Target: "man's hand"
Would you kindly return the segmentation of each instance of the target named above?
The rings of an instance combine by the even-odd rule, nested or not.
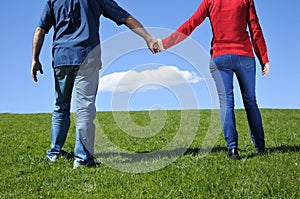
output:
[[[150,38],[146,40],[147,44],[147,45],[149,49],[153,54],[156,53],[157,53],[154,47],[154,46],[157,41],[158,40],[152,37],[150,37]]]
[[[262,69],[262,75],[265,76],[269,73],[270,67],[270,66],[269,62],[267,62]]]
[[[36,82],[38,81],[37,77],[37,73],[39,70],[40,74],[43,74],[42,66],[40,62],[38,61],[32,61],[32,63],[31,74],[34,81]]]
[[[41,74],[43,74],[42,66],[39,60],[39,57],[40,53],[44,40],[45,34],[45,30],[41,29],[43,28],[38,27],[35,32],[34,35],[33,40],[32,57],[32,61],[31,74],[34,81],[37,82],[37,71],[40,71]]]

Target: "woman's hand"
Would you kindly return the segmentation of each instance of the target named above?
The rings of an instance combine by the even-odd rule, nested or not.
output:
[[[265,76],[269,73],[270,67],[270,65],[268,61],[264,66],[262,70],[262,75]]]

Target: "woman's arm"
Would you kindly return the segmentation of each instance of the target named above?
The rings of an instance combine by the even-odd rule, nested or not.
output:
[[[192,33],[194,29],[202,23],[207,16],[208,14],[208,9],[207,2],[208,1],[204,0],[200,5],[194,14],[173,33],[168,37],[162,40],[163,45],[164,49],[167,49],[179,43],[185,39]]]
[[[263,70],[264,70],[265,66],[265,64],[269,62],[267,51],[267,48],[263,33],[260,25],[259,22],[258,16],[257,16],[255,7],[254,2],[253,0],[249,0],[248,20],[248,24],[251,36],[251,38],[255,53],[259,60]],[[270,66],[266,67],[269,68],[269,67]]]

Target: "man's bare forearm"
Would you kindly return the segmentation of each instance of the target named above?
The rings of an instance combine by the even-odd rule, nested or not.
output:
[[[135,33],[143,38],[147,43],[149,50],[153,53],[155,53],[155,48],[154,50],[153,46],[156,41],[156,39],[154,38],[148,33],[140,22],[132,16],[130,16],[125,19],[124,24]]]
[[[129,16],[129,18],[128,16],[126,20],[125,18],[124,24],[130,29],[137,34],[143,38],[147,41],[150,41],[148,40],[152,39],[151,35],[147,32],[141,23],[132,16]]]
[[[32,60],[36,60],[35,61],[39,60],[39,57],[44,40],[45,36],[45,30],[42,30],[44,29],[38,27],[35,32],[34,34],[32,48]]]
[[[35,32],[34,34],[32,46],[32,59],[31,74],[34,81],[37,82],[37,74],[38,70],[42,75],[43,73],[43,71],[42,66],[39,60],[39,57],[44,40],[45,36],[45,30],[42,30],[44,29],[38,27]]]

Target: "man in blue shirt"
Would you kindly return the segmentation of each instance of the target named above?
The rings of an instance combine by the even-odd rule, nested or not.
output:
[[[56,99],[55,106],[52,117],[51,133],[51,148],[46,152],[46,156],[51,162],[55,162],[63,152],[62,148],[65,142],[70,125],[70,113],[71,95],[73,95],[76,111],[76,140],[74,150],[74,168],[81,166],[93,166],[96,164],[93,157],[94,151],[95,126],[93,122],[96,116],[95,100],[99,81],[99,71],[101,67],[100,52],[100,38],[99,34],[100,18],[101,15],[110,19],[118,25],[124,24],[141,37],[144,38],[151,52],[154,53],[153,45],[156,41],[144,28],[142,24],[121,7],[114,0],[47,0],[46,4],[33,38],[32,67],[31,71],[33,80],[37,83],[37,72],[43,73],[42,66],[39,60],[40,53],[44,40],[45,36],[53,26],[54,31],[52,51],[54,76],[55,80],[55,95]]]

